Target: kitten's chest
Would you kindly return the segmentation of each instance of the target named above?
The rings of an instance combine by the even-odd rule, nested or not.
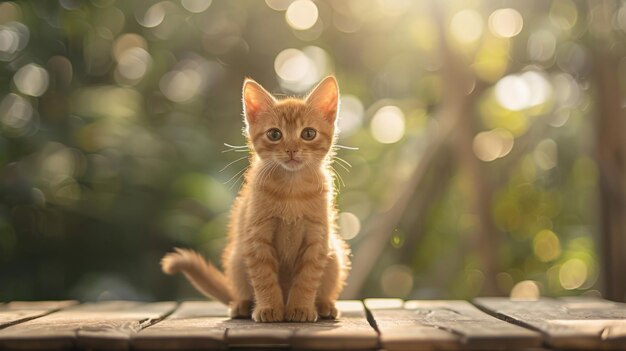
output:
[[[296,260],[301,247],[303,243],[306,230],[304,223],[304,220],[297,220],[288,222],[281,220],[279,220],[274,237],[274,246],[276,250],[278,258],[282,265],[293,266]]]

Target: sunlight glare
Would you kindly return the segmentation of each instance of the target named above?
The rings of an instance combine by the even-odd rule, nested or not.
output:
[[[290,48],[282,51],[277,55],[274,64],[274,68],[277,75],[282,79],[289,82],[295,82],[301,80],[306,76],[308,71],[312,69],[313,64],[310,59],[300,50]]]
[[[513,111],[518,111],[543,104],[552,96],[552,88],[550,84],[542,74],[535,71],[527,71],[519,75],[515,74],[506,76],[497,82],[495,89],[495,95],[498,102],[504,107]]]
[[[352,239],[358,235],[362,226],[358,217],[352,213],[348,212],[341,212],[338,217],[338,221],[339,229],[340,234],[343,239],[348,240]]]
[[[327,70],[328,64],[328,55],[326,51],[316,46],[309,46],[300,50],[292,48],[286,49],[280,52],[276,57],[274,63],[274,68],[282,87],[295,92],[304,92],[309,89],[320,80]]]
[[[473,10],[467,9],[458,12],[453,17],[450,24],[451,31],[454,38],[461,43],[471,43],[477,41],[481,36],[483,32],[483,19],[479,13]]]
[[[297,30],[305,30],[309,29],[314,26],[318,19],[318,15],[319,15],[317,6],[312,1],[308,0],[296,0],[290,4],[286,11],[285,16],[288,24],[293,28]]]
[[[523,27],[523,18],[519,12],[512,8],[503,8],[495,11],[489,16],[488,25],[491,32],[498,37],[507,38],[513,37],[519,34]]]
[[[385,106],[379,109],[375,114],[370,125],[370,129],[374,139],[381,143],[386,144],[396,143],[404,136],[405,130],[405,116],[401,109],[396,106],[389,105],[391,106]]]

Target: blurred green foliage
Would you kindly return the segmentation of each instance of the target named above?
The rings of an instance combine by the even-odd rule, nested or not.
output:
[[[467,93],[479,86],[483,88],[467,118],[477,117],[471,156],[494,191],[488,195],[489,210],[499,243],[475,248],[478,221],[471,199],[472,182],[453,165],[431,169],[430,177],[444,186],[418,215],[409,206],[369,276],[359,296],[466,298],[479,294],[486,279],[495,279],[500,294],[538,289],[548,295],[595,293],[599,267],[594,247],[597,170],[591,157],[593,98],[590,88],[589,53],[583,38],[588,25],[586,3],[567,1],[500,2],[483,0],[442,2],[444,32],[441,37],[429,1],[389,0],[314,1],[303,0],[231,1],[168,1],[63,0],[2,2],[0,9],[0,300],[74,298],[89,300],[117,298],[153,300],[198,296],[181,278],[165,277],[157,262],[173,246],[193,247],[218,262],[225,239],[228,210],[241,182],[238,175],[248,162],[242,159],[222,169],[245,154],[227,150],[223,143],[243,145],[240,86],[247,75],[278,94],[302,94],[327,73],[337,75],[342,93],[340,144],[357,147],[358,151],[340,149],[339,156],[353,165],[349,171],[335,165],[344,182],[338,197],[343,234],[358,256],[364,234],[392,204],[390,194],[405,184],[413,166],[421,161],[438,123],[433,114],[446,95],[440,43],[442,37],[473,76]],[[479,258],[486,251],[497,253],[498,276],[486,278]],[[626,30],[626,16],[616,17],[616,31]],[[406,219],[419,216],[417,225]]]

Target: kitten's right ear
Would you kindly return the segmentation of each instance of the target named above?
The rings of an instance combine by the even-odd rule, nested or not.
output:
[[[248,123],[254,123],[260,114],[275,104],[276,101],[272,95],[268,92],[259,84],[252,79],[246,78],[243,87],[243,100],[244,114]]]

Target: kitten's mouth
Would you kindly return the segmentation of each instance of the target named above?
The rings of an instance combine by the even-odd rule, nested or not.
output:
[[[281,162],[284,168],[290,171],[296,171],[302,168],[303,164],[303,162],[302,160],[294,159],[289,159],[289,160]]]

